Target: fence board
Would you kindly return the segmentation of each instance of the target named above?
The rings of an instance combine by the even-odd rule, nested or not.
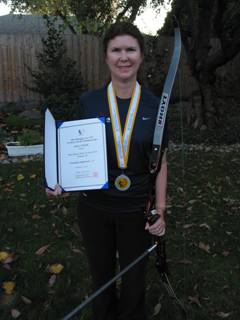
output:
[[[44,34],[30,33],[26,34],[20,33],[14,33],[12,34],[0,34],[0,103],[15,102],[23,102],[40,101],[40,97],[38,93],[33,92],[25,86],[32,86],[32,78],[29,72],[28,67],[33,70],[36,70],[38,66],[36,55],[41,51],[42,45],[41,39]],[[66,37],[67,50],[69,57],[76,61],[76,69],[80,71],[83,82],[86,89],[92,89],[103,85],[109,77],[108,71],[104,61],[103,47],[101,39],[90,35],[82,35],[78,36],[71,34],[67,34]],[[186,64],[186,60],[183,53],[181,61],[182,97],[190,97],[195,86],[194,81]],[[158,44],[161,49],[163,62],[162,66],[163,70],[158,71],[166,73],[170,62],[173,40],[162,36]],[[178,97],[178,86],[175,84],[173,95]],[[143,73],[147,72],[146,71],[143,64]],[[236,65],[239,66],[239,57]]]
[[[25,86],[32,86],[32,78],[28,68],[36,71],[38,66],[36,56],[38,52],[40,52],[42,47],[41,38],[44,34],[31,33],[25,34],[21,34],[9,34],[8,35],[0,34],[0,56],[1,60],[0,73],[0,103],[13,102],[22,102],[39,101],[40,97],[37,93],[33,92]],[[105,83],[109,77],[108,71],[104,61],[105,60],[104,56],[102,43],[101,39],[90,35],[84,35],[78,36],[69,34],[65,36],[66,38],[67,50],[69,57],[76,61],[76,68],[81,74],[84,86],[89,89],[97,88]],[[169,41],[163,41],[163,45],[169,45]]]

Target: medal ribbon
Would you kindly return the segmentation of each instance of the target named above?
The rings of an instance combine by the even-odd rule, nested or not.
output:
[[[124,169],[127,167],[131,137],[139,104],[141,92],[141,88],[140,83],[136,82],[129,107],[124,127],[124,132],[122,135],[122,130],[119,113],[117,101],[112,82],[108,86],[108,101],[113,130],[114,140],[117,157],[118,167]]]

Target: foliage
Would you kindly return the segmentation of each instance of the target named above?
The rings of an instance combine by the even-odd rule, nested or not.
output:
[[[20,145],[30,145],[41,144],[43,142],[43,138],[39,131],[30,130],[25,130],[18,138],[19,143],[20,141]]]
[[[14,114],[12,114],[8,116],[5,121],[8,128],[9,129],[19,129],[28,128],[32,128],[35,126],[39,126],[40,124],[40,120],[38,119],[31,119]]]
[[[7,131],[4,129],[0,127],[0,141],[5,141],[7,139],[8,135]]]
[[[54,114],[56,118],[67,119],[71,119],[73,106],[76,101],[77,101],[83,87],[80,75],[75,69],[75,62],[67,56],[67,50],[64,41],[61,25],[58,30],[54,23],[55,19],[52,20],[45,16],[48,29],[48,35],[46,39],[42,39],[43,48],[42,52],[38,54],[38,59],[39,65],[37,71],[31,71],[33,78],[34,86],[30,88],[32,90],[42,95],[44,99],[44,105],[48,105],[48,106]]]
[[[32,320],[60,319],[81,302],[91,292],[89,271],[84,249],[77,226],[77,219],[75,213],[77,194],[72,192],[68,197],[47,199],[44,192],[43,177],[43,163],[39,161],[32,161],[0,166],[0,202],[1,222],[0,226],[2,259],[0,266],[0,312],[2,320],[11,319],[12,310],[16,310],[21,314],[20,318]],[[240,159],[238,153],[197,152],[185,154],[185,173],[183,177],[181,153],[169,153],[169,171],[167,225],[167,253],[170,272],[170,279],[178,296],[183,300],[191,316],[190,320],[214,320],[219,319],[238,320],[240,311],[238,302],[240,293],[239,284],[239,237],[239,214],[240,210],[239,191],[240,181],[237,172]],[[172,314],[175,309],[172,300],[168,299],[154,266],[154,254],[150,259],[147,286],[147,303],[149,318],[175,320],[179,319],[179,314]],[[81,320],[90,319],[89,306],[81,314]],[[6,283],[15,289],[7,296],[5,289]]]
[[[195,78],[199,88],[193,100],[193,114],[195,115],[191,121],[194,128],[205,126],[213,127],[218,124],[219,108],[219,100],[218,100],[216,75],[217,69],[233,59],[240,51],[240,27],[239,23],[240,15],[240,2],[237,0],[216,0],[212,1],[204,0],[198,0],[194,1],[188,0],[173,0],[172,11],[168,16],[165,27],[161,32],[169,32],[170,28],[172,15],[176,15],[181,27],[182,39],[187,56],[187,60],[192,74]],[[200,104],[196,101],[199,100]]]
[[[157,9],[162,6],[166,2],[171,2],[171,0],[123,0],[119,1],[111,0],[83,0],[79,1],[73,0],[28,0],[30,1],[14,0],[10,1],[6,0],[0,0],[0,2],[3,2],[11,4],[12,9],[25,13],[44,14],[61,17],[64,22],[69,26],[73,33],[81,32],[82,33],[102,33],[103,31],[110,23],[124,19],[134,22],[136,16],[142,12],[147,5],[149,5]]]

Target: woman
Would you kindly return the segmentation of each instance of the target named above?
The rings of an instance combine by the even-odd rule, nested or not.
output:
[[[106,87],[86,93],[81,96],[77,115],[78,119],[86,118],[105,117],[106,126],[109,184],[109,189],[103,190],[93,190],[80,193],[78,208],[79,223],[87,253],[93,284],[93,290],[96,290],[115,275],[117,255],[121,270],[147,249],[151,242],[151,235],[161,235],[165,229],[164,213],[166,205],[167,166],[165,150],[162,157],[161,168],[157,175],[155,187],[156,197],[155,205],[159,218],[153,225],[149,225],[144,214],[150,187],[149,160],[152,144],[156,117],[159,104],[159,100],[137,82],[137,74],[144,57],[144,40],[138,29],[132,24],[125,22],[121,22],[112,25],[106,33],[103,41],[106,63],[110,71],[111,81]],[[115,285],[106,290],[94,301],[93,310],[93,320],[146,320],[145,303],[145,284],[146,258],[122,277],[120,292],[118,294]],[[61,193],[60,187],[56,187],[55,191],[47,191],[48,194],[55,195]],[[162,150],[167,148],[166,134],[164,134]]]

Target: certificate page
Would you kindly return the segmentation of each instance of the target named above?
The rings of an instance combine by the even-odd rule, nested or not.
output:
[[[49,109],[45,109],[45,117],[44,150],[44,157],[45,173],[45,177],[46,187],[51,188],[49,189],[54,189],[57,183],[58,183],[57,170],[57,143],[56,126],[56,122],[54,118]]]
[[[105,123],[100,118],[91,118],[93,119],[88,119],[64,122],[58,129],[58,163],[59,183],[65,191],[86,190],[108,188],[107,156],[106,149],[106,142]]]

